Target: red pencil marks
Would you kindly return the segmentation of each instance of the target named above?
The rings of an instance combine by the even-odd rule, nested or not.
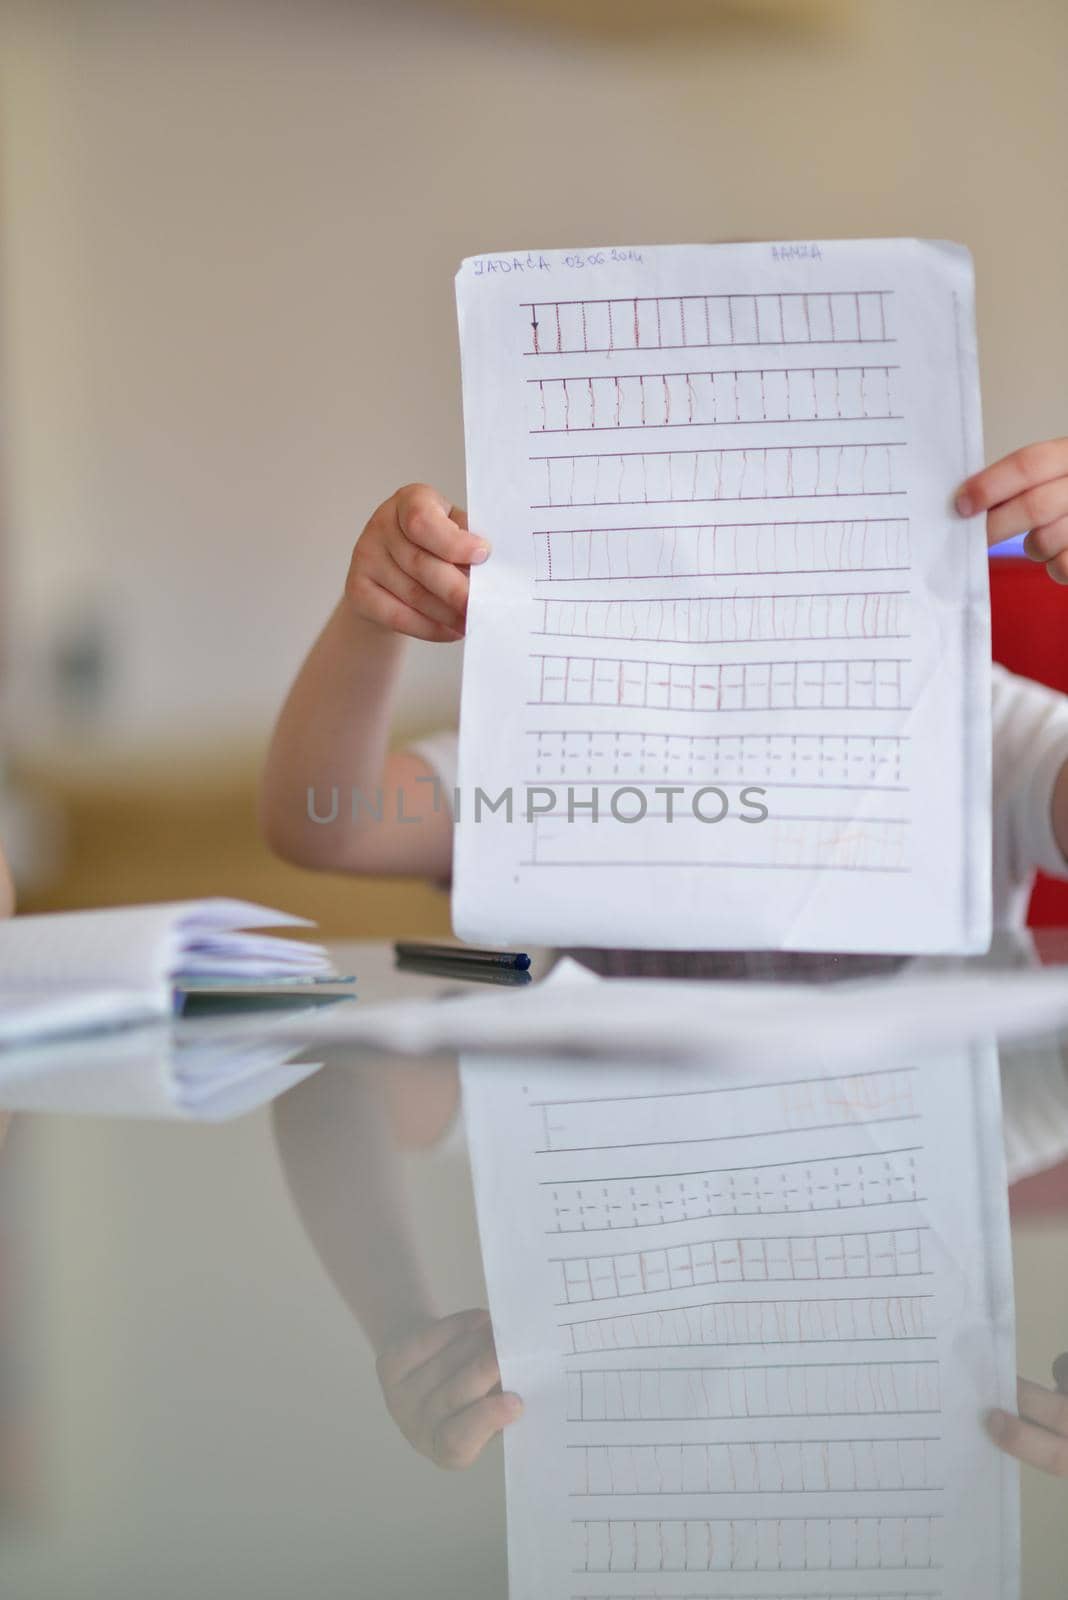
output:
[[[532,303],[524,305],[530,331],[526,354],[535,357],[547,354],[542,332],[542,314],[553,309],[559,330],[555,353],[596,350],[609,354],[624,349],[681,349],[701,347],[697,331],[703,332],[704,347],[742,345],[786,347],[809,344],[885,344],[893,341],[888,312],[892,305],[892,291],[845,291],[835,292],[692,295]],[[594,324],[587,314],[594,307],[605,308],[600,325],[605,328],[603,346],[589,343]],[[643,340],[643,307],[647,315],[646,336]]]

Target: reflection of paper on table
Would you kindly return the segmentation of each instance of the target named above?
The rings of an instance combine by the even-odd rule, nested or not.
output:
[[[289,1042],[266,1040],[241,1040],[202,1025],[158,1024],[149,1027],[14,1049],[0,1055],[0,1110],[7,1111],[218,1121],[241,1115],[266,1103],[319,1069],[319,1064],[294,1057],[302,1054]]]
[[[533,253],[464,262],[458,275],[470,524],[493,539],[493,559],[471,573],[461,724],[453,925],[474,942],[534,941],[596,946],[916,952],[981,950],[990,936],[989,631],[985,538],[951,510],[954,487],[982,462],[970,260],[960,247],[913,239]],[[757,824],[750,786],[770,814]]]
[[[920,963],[891,977],[851,980],[826,985],[698,980],[598,979],[565,958],[546,981],[515,992],[474,993],[442,1000],[342,1005],[313,1015],[264,1021],[260,1030],[273,1036],[297,1038],[316,1047],[334,1043],[411,1054],[445,1051],[584,1054],[615,1058],[699,1061],[725,1070],[744,1069],[759,1059],[855,1060],[859,1052],[928,1048],[976,1037],[1022,1037],[1068,1025],[1068,968],[1007,971],[925,971]]]
[[[982,1412],[1014,1401],[1012,1289],[995,1052],[979,1048],[903,1065],[874,1062],[843,1075],[792,1069],[726,1084],[690,1070],[564,1065],[505,1057],[464,1064],[464,1100],[488,1287],[504,1385],[525,1397],[525,1415],[505,1433],[511,1600],[613,1600],[617,1597],[870,1597],[874,1600],[1010,1600],[1017,1592],[1018,1543],[1014,1469],[982,1433]]]

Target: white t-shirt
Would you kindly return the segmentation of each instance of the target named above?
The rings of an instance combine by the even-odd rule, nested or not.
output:
[[[1068,760],[1068,697],[995,665],[993,669],[992,717],[993,721],[993,921],[995,929],[1022,927],[1035,872],[1040,870],[1055,876],[1068,877],[1068,864],[1054,839],[1051,815],[1052,790],[1061,766]],[[457,734],[443,730],[408,747],[425,760],[440,782],[450,806],[457,779]]]

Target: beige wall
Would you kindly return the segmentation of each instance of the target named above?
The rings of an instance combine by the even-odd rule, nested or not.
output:
[[[304,646],[337,592],[353,537],[369,509],[400,481],[425,476],[460,496],[464,484],[451,276],[460,257],[486,248],[588,242],[917,233],[965,239],[976,254],[990,450],[1066,428],[1068,209],[1064,202],[1068,10],[1060,0],[885,0],[829,8],[827,27],[743,26],[613,44],[494,27],[446,4],[112,3],[7,0],[3,13],[6,382],[10,417],[10,594],[20,669],[15,711],[19,739],[56,737],[39,668],[54,631],[84,607],[112,629],[117,671],[95,738],[122,747],[259,738]],[[413,650],[405,718],[426,724],[452,715],[460,657]]]

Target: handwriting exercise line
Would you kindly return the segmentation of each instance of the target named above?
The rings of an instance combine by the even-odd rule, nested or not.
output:
[[[533,377],[524,380],[528,385],[536,387],[548,384],[575,384],[581,386],[594,382],[622,383],[636,379],[642,382],[674,378],[759,376],[764,377],[810,375],[815,373],[872,372],[901,371],[900,364],[868,364],[864,363],[816,365],[804,364],[782,367],[752,367],[717,369],[687,369],[667,371],[635,372],[604,372],[587,374],[570,374],[553,378]]]
[[[773,783],[776,789],[910,794],[912,789],[907,785],[886,785],[863,783],[799,782],[770,779],[764,775],[759,777],[726,778],[716,775],[714,786],[733,788],[752,787]],[[610,777],[601,777],[588,773],[571,778],[587,787],[606,788],[618,787],[622,780],[628,788],[669,787],[663,775],[653,778],[617,773]],[[702,788],[710,786],[710,777],[698,779],[671,777],[670,786],[674,788]],[[525,780],[527,787],[536,787],[543,782],[546,775],[540,773]],[[879,820],[865,817],[864,822]]]
[[[767,1245],[792,1240],[811,1242],[830,1239],[864,1238],[868,1240],[887,1237],[901,1233],[930,1234],[931,1228],[926,1224],[887,1229],[881,1228],[864,1228],[848,1230],[835,1230],[831,1233],[782,1235],[775,1236],[762,1234],[721,1236],[711,1240],[694,1241],[684,1246],[665,1246],[665,1250],[684,1248],[698,1248],[703,1244],[745,1244],[750,1242]],[[547,1260],[556,1263],[566,1263],[576,1261],[593,1263],[598,1261],[611,1260],[635,1254],[634,1249],[623,1246],[618,1250],[603,1252],[597,1255],[579,1254],[567,1256],[548,1256]],[[703,1221],[708,1219],[699,1218],[694,1221]],[[643,1250],[656,1247],[644,1246]]]
[[[765,455],[804,450],[826,450],[839,454],[847,449],[870,450],[882,448],[902,449],[907,446],[908,440],[880,440],[820,441],[809,444],[757,445],[750,447],[711,448],[695,450],[613,450],[575,453],[571,452],[529,456],[530,462],[597,460],[616,460],[620,458],[707,455]],[[796,498],[807,498],[801,494]]]
[[[645,294],[568,299],[555,297],[533,301],[517,301],[518,309],[535,311],[548,306],[587,306],[615,304],[630,307],[635,304],[675,304],[681,301],[699,301],[752,300],[758,297],[784,299],[804,299],[827,296],[833,294],[845,299],[855,299],[857,295],[894,297],[896,291],[892,288],[866,288],[861,290],[845,289],[813,289],[802,291],[770,290],[720,291],[711,293],[686,291],[664,295],[651,295]]]
[[[710,860],[702,858],[673,858],[662,860],[635,861],[630,859],[566,860],[546,860],[526,857],[517,864],[526,867],[546,869],[561,868],[625,868],[646,869],[661,868],[725,870],[812,871],[812,864],[746,860]],[[861,873],[907,875],[913,869],[906,865],[865,865],[828,861],[818,863],[820,872]]]
[[[638,1312],[632,1310],[561,1320],[556,1325],[561,1328],[587,1325],[594,1322],[623,1320],[654,1315],[668,1317],[692,1310],[713,1311],[739,1306],[749,1309],[771,1306],[796,1306],[823,1307],[841,1302],[857,1305],[881,1298],[896,1300],[931,1300],[935,1298],[934,1293],[918,1292],[913,1294],[884,1297],[874,1296],[869,1293],[858,1295],[835,1295],[827,1297],[775,1297],[764,1299],[751,1297],[743,1300],[707,1300],[679,1305],[657,1307]],[[853,1339],[843,1336],[826,1339],[828,1343],[869,1342],[862,1338]],[[901,1335],[894,1338],[926,1338],[937,1339],[935,1335]],[[667,1347],[657,1345],[638,1348],[653,1350]],[[771,1343],[811,1341],[767,1341]],[[606,1352],[599,1350],[591,1353],[601,1355]],[[878,1342],[889,1342],[888,1336]],[[688,1348],[692,1346],[671,1346],[677,1348]]]
[[[549,1155],[587,1152],[612,1149],[633,1149],[650,1148],[654,1146],[725,1142],[741,1139],[807,1135],[817,1132],[838,1130],[849,1123],[832,1122],[823,1124],[813,1124],[800,1128],[784,1128],[765,1130],[753,1133],[735,1133],[693,1137],[585,1145],[538,1148],[532,1153],[536,1155]],[[920,1113],[897,1113],[891,1115],[872,1117],[857,1117],[849,1119],[850,1123],[872,1126],[889,1123],[920,1120]],[[704,863],[691,863],[698,866]]]
[[[844,1204],[832,1201],[827,1204],[777,1208],[762,1208],[752,1211],[733,1209],[729,1211],[667,1218],[658,1218],[621,1224],[608,1224],[570,1228],[547,1228],[543,1230],[546,1237],[558,1237],[564,1234],[572,1233],[584,1236],[601,1232],[613,1232],[621,1234],[653,1227],[673,1227],[682,1223],[710,1220],[711,1216],[732,1219],[745,1218],[750,1216],[763,1218],[831,1214],[859,1209],[869,1211],[895,1206],[912,1206],[926,1203],[928,1197],[918,1194],[900,1200],[891,1196],[878,1200],[863,1200]],[[685,1204],[692,1203],[684,1200],[676,1203]]]
[[[727,571],[631,572],[624,574],[602,574],[567,577],[559,575],[533,578],[535,583],[580,583],[595,584],[616,582],[662,580],[668,582],[678,579],[709,577],[733,578],[751,576],[765,577],[802,576],[819,573],[837,575],[849,572],[866,573],[890,573],[911,571],[910,564],[892,566],[804,567],[780,568],[734,569]],[[666,600],[676,598],[671,596],[655,597]]]
[[[811,1075],[783,1080],[764,1080],[751,1084],[721,1084],[681,1090],[664,1090],[651,1093],[572,1097],[564,1097],[551,1100],[528,1102],[531,1109],[551,1108],[574,1105],[594,1105],[603,1106],[652,1100],[663,1101],[731,1094],[759,1094],[769,1090],[849,1083],[875,1078],[915,1075],[919,1070],[917,1066],[906,1065],[890,1067],[861,1069],[855,1072]],[[785,1163],[773,1162],[765,1165],[780,1165]]]
[[[684,1375],[695,1373],[742,1373],[747,1374],[775,1372],[790,1373],[804,1373],[810,1371],[840,1371],[859,1367],[874,1370],[884,1369],[888,1366],[936,1369],[940,1367],[939,1359],[919,1359],[868,1360],[864,1361],[844,1360],[798,1363],[780,1362],[776,1363],[712,1364],[660,1367],[629,1367],[583,1368],[578,1370],[577,1376],[604,1376],[619,1377],[631,1375],[648,1376],[654,1374],[658,1377]],[[689,1418],[670,1419],[662,1417],[658,1420],[698,1420]],[[932,1414],[942,1414],[942,1407]],[[609,1420],[605,1419],[571,1419],[576,1420]],[[603,1356],[604,1351],[594,1352]]]
[[[587,1174],[580,1176],[537,1180],[538,1186],[560,1188],[570,1185],[604,1185],[615,1183],[726,1175],[741,1172],[753,1172],[798,1166],[816,1166],[832,1162],[836,1164],[853,1160],[882,1159],[895,1155],[922,1153],[926,1148],[923,1143],[875,1151],[869,1150],[839,1154],[708,1168],[604,1175]],[[602,1103],[595,1099],[540,1102],[530,1102],[531,1107],[550,1107],[573,1104]],[[711,1089],[706,1091],[681,1091],[680,1095],[727,1092]],[[787,1087],[819,1080],[795,1080],[775,1087]],[[670,1096],[645,1096],[617,1097],[621,1099],[666,1098]],[[878,1070],[913,1071],[917,1069],[895,1068]],[[876,1070],[865,1076],[878,1076]]]

